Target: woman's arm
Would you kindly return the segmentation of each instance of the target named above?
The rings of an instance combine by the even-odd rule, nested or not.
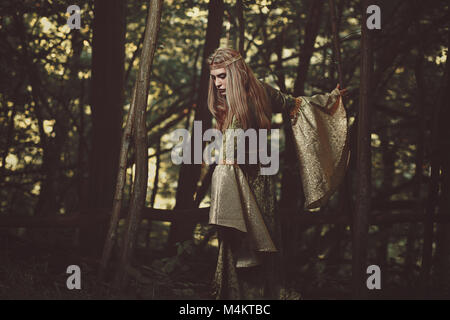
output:
[[[311,97],[302,96],[296,97],[283,93],[264,83],[274,112],[287,112],[290,116],[295,152],[297,156],[302,183],[306,209],[311,209],[323,206],[341,183],[348,165],[349,153],[346,112],[341,97],[347,93],[346,89],[340,90],[339,85],[330,93],[318,94]]]
[[[329,114],[334,114],[339,104],[339,100],[338,97],[347,95],[347,89],[340,89],[339,83],[337,86],[331,93],[317,94],[311,97],[301,96],[297,97],[284,93],[274,88],[270,85],[262,81],[261,82],[265,88],[274,113],[279,113],[284,111],[285,109],[294,124],[296,122],[299,110],[303,102],[307,102],[314,106],[321,108],[325,112]]]
[[[265,88],[268,95],[270,105],[271,105],[273,113],[280,113],[286,110],[289,114],[296,109],[296,105],[299,105],[301,102],[301,97],[296,103],[296,98],[289,94],[283,93],[279,90],[274,88],[270,85],[262,81],[261,82]]]

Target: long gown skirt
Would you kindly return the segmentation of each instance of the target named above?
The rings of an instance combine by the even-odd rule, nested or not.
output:
[[[232,228],[218,226],[219,249],[217,265],[213,283],[214,293],[215,299],[279,299],[281,288],[284,282],[281,276],[282,272],[282,266],[280,230],[280,222],[276,214],[276,201],[274,176],[246,173],[247,180],[256,200],[264,220],[272,239],[279,251],[274,253],[254,252],[261,263],[257,266],[241,267],[236,267],[237,256],[242,258],[243,249],[248,242],[247,234]]]

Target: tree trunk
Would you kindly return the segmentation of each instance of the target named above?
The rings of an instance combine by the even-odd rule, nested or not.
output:
[[[413,198],[419,202],[416,210],[418,214],[422,214],[424,207],[422,202],[421,191],[423,176],[424,150],[424,142],[426,127],[426,109],[425,102],[426,91],[423,74],[423,62],[424,58],[423,45],[420,39],[422,39],[419,22],[416,30],[419,35],[418,43],[418,52],[415,70],[415,78],[417,87],[416,106],[418,111],[419,129],[417,133],[416,154],[415,169],[415,183],[413,191]],[[408,225],[408,231],[406,248],[405,267],[406,274],[409,278],[408,283],[413,286],[415,281],[414,270],[417,258],[415,250],[418,231],[418,227],[417,224],[412,223]]]
[[[338,22],[336,16],[335,1],[333,0],[329,0],[330,19],[331,23],[332,30],[333,36],[334,52],[334,56],[337,64],[338,74],[338,79],[342,89],[343,87],[344,89],[342,65],[340,51],[340,44],[339,37]]]
[[[92,119],[92,145],[89,157],[89,168],[88,189],[86,202],[82,205],[82,209],[111,207],[113,199],[115,184],[115,179],[118,169],[122,120],[122,111],[124,99],[124,77],[125,3],[120,0],[95,0],[94,7],[92,64],[92,88],[91,97]],[[106,225],[96,226],[83,228],[80,233],[80,240],[85,253],[92,256],[98,256],[101,251],[101,245],[105,239]]]
[[[447,122],[450,116],[450,104],[447,95],[450,90],[450,64],[448,58],[448,50],[447,57],[443,84],[444,84],[441,94],[440,105],[437,128],[438,132],[437,135],[438,139],[437,152],[440,161],[441,179],[439,206],[439,214],[444,215],[450,215],[450,146],[449,140],[450,134],[450,127]],[[436,267],[436,280],[438,289],[441,294],[448,298],[450,295],[450,227],[447,225],[439,225],[437,233],[435,259]],[[448,34],[448,46],[450,43],[450,31]]]
[[[314,51],[314,45],[319,29],[321,21],[322,15],[322,10],[324,5],[324,1],[312,1],[308,14],[308,18],[305,29],[305,37],[302,45],[300,45],[300,49],[299,64],[297,70],[297,76],[295,81],[294,90],[294,95],[297,96],[304,95],[304,88],[307,77],[311,57]]]
[[[330,73],[330,78],[335,79],[334,70],[335,60],[337,63],[338,69],[337,78],[341,88],[345,88],[343,81],[343,74],[340,50],[339,27],[339,22],[336,17],[335,0],[329,0],[330,21],[333,37],[333,56],[334,58],[331,64],[333,72]],[[336,210],[337,215],[351,216],[351,198],[350,189],[351,185],[350,174],[350,170],[346,170],[345,177],[343,182],[339,189],[339,202]],[[341,244],[346,232],[346,226],[338,225],[334,227],[334,242],[333,249],[329,254],[328,259],[330,267],[338,264],[341,258],[342,252]],[[326,60],[324,54],[324,61]]]
[[[125,232],[123,236],[123,244],[121,248],[119,267],[116,276],[115,283],[116,287],[120,288],[126,283],[126,270],[129,265],[135,244],[142,213],[145,203],[147,191],[148,169],[148,152],[147,141],[146,118],[146,112],[150,79],[152,64],[155,53],[160,25],[162,8],[162,0],[154,0],[149,2],[148,16],[140,62],[138,77],[136,83],[136,91],[133,102],[136,108],[134,122],[133,137],[136,154],[136,169],[135,178],[128,217],[127,218]]]
[[[381,187],[381,190],[389,190],[393,188],[395,172],[395,160],[396,160],[394,147],[389,144],[390,139],[392,139],[391,128],[388,127],[380,133],[381,148],[383,165],[383,179]],[[383,273],[381,279],[381,288],[386,288],[384,285],[388,283],[389,277],[388,248],[391,227],[387,225],[379,225],[379,241],[377,245],[377,258],[378,264]]]
[[[238,50],[243,58],[245,59],[246,55],[245,48],[244,50],[245,36],[245,26],[244,9],[243,0],[237,0],[236,2],[237,18],[238,19],[239,35]]]
[[[357,172],[356,201],[352,231],[353,235],[352,250],[352,280],[353,294],[354,298],[361,299],[365,298],[367,294],[366,281],[366,267],[368,232],[368,216],[370,211],[371,181],[371,148],[370,131],[371,79],[373,66],[370,33],[366,26],[367,15],[366,10],[369,4],[369,0],[364,0],[362,7],[362,15],[361,28],[362,32],[361,47],[361,77],[357,133],[358,131],[357,152]]]

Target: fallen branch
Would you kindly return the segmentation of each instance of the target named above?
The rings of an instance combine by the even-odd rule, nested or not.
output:
[[[62,228],[69,227],[76,228],[87,225],[97,224],[109,220],[111,209],[102,209],[93,211],[89,214],[80,214],[79,212],[68,215],[61,215],[50,217],[35,217],[6,215],[0,216],[0,228],[15,228],[19,227],[36,228]],[[144,208],[140,218],[153,221],[180,222],[189,222],[208,223],[209,207],[202,208],[169,210],[164,209]],[[391,224],[413,222],[422,223],[428,220],[426,214],[418,214],[411,210],[398,213],[382,213],[375,209],[369,217],[369,224],[374,225]],[[352,225],[349,217],[336,214],[338,213],[328,214],[305,212],[298,212],[293,215],[293,222],[303,227],[307,225],[337,224]],[[433,222],[446,224],[450,222],[450,215],[435,215],[431,217]],[[122,208],[120,218],[125,218],[128,208]],[[279,214],[286,214],[289,209],[281,209]]]

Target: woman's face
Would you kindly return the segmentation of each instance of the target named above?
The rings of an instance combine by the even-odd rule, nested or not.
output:
[[[212,70],[211,69],[210,74],[211,77],[214,82],[215,86],[219,93],[220,94],[224,96],[226,95],[226,88],[227,82],[226,71],[223,67],[219,69]]]

